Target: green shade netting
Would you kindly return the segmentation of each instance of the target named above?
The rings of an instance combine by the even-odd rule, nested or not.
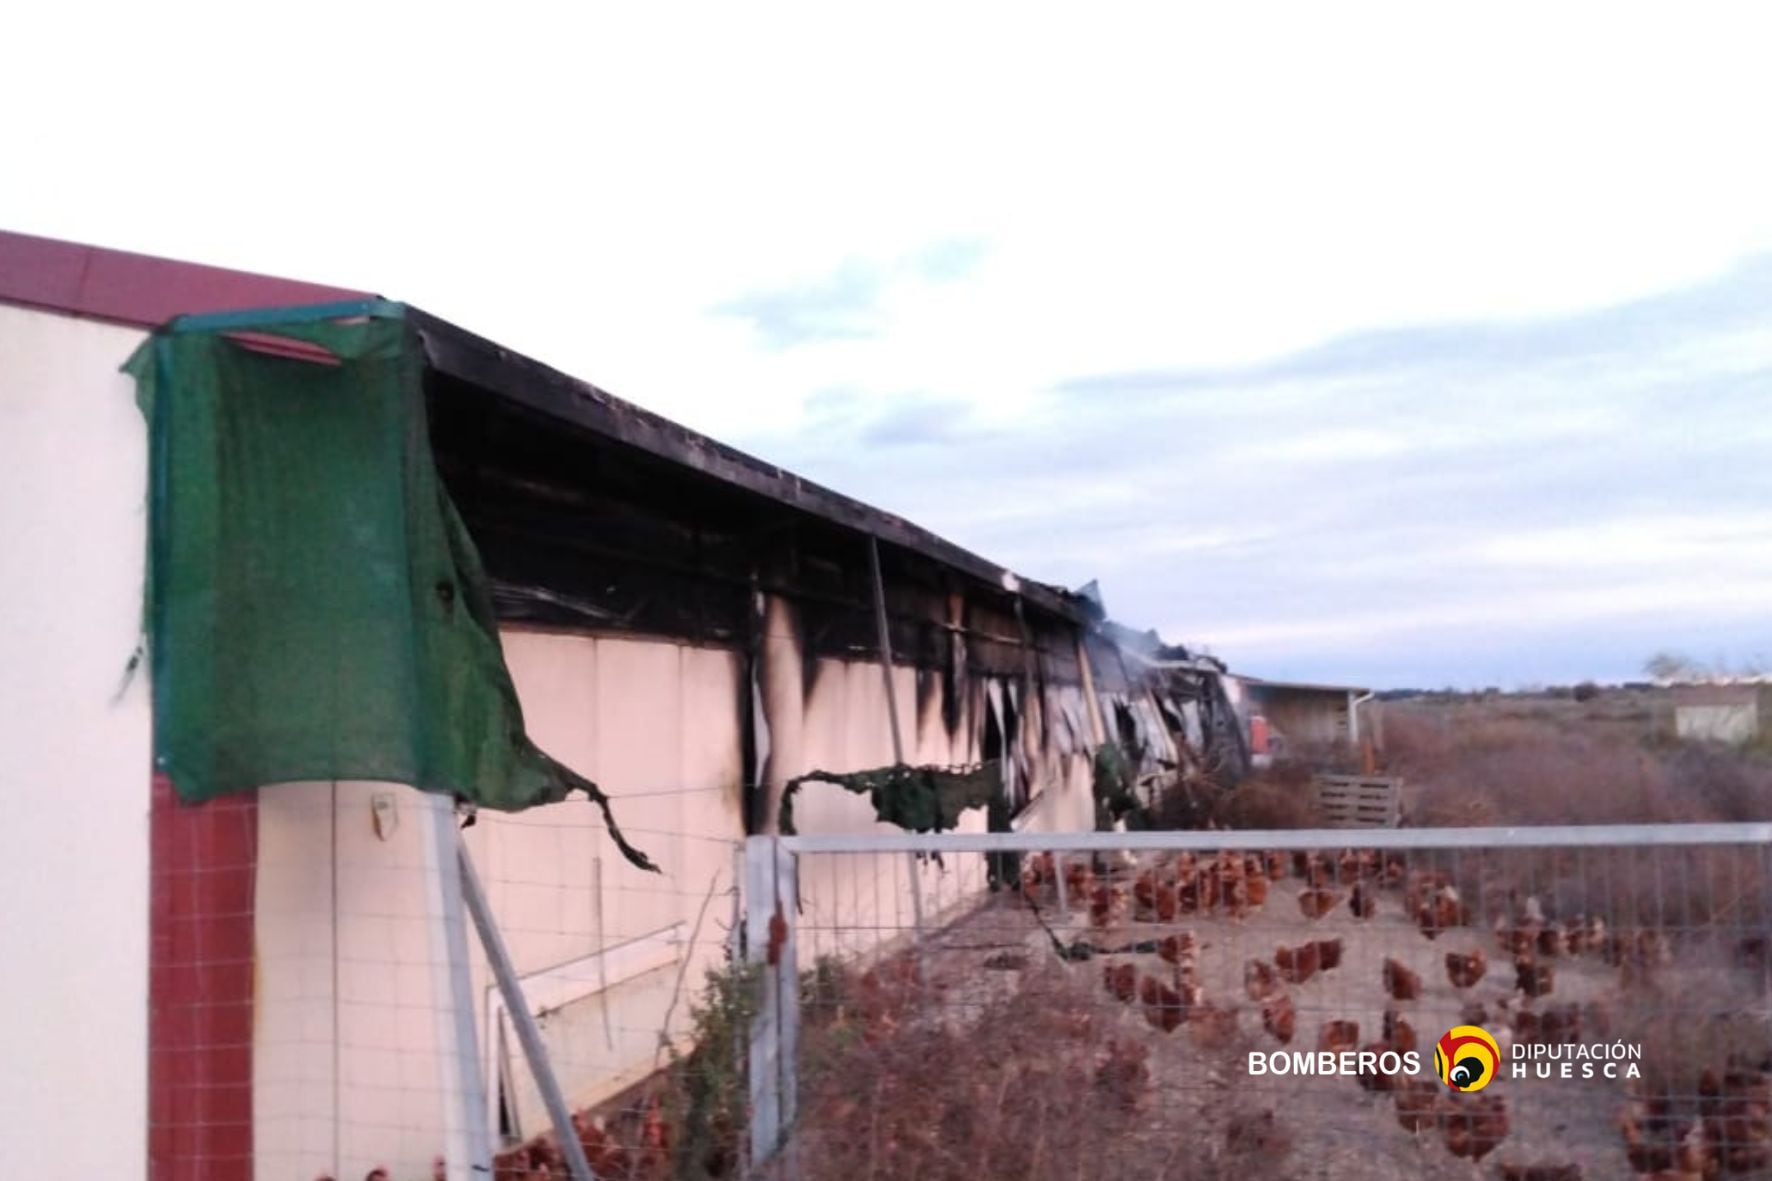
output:
[[[401,318],[373,318],[347,322],[278,323],[271,337],[233,329],[186,330],[176,323],[152,336],[126,364],[150,428],[148,631],[153,683],[156,758],[182,799],[190,802],[289,781],[355,779],[398,782],[507,812],[559,800],[578,789],[602,808],[611,836],[633,865],[657,868],[624,840],[598,786],[542,753],[530,740],[503,653],[479,556],[439,478],[430,448],[418,345]]]
[[[961,811],[988,805],[1002,794],[1001,762],[993,760],[975,766],[952,768],[901,764],[853,773],[812,772],[790,779],[784,786],[778,816],[778,827],[781,835],[794,835],[793,797],[805,782],[826,782],[854,793],[868,795],[879,820],[916,832],[940,832],[956,828]]]

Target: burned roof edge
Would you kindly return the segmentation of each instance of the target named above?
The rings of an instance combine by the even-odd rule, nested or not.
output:
[[[702,434],[407,304],[406,316],[418,334],[430,363],[439,371],[541,413],[691,469],[719,481],[914,552],[1025,598],[1040,608],[1082,624],[1089,618],[1074,594],[1059,587],[1023,578],[909,521],[815,483]]]

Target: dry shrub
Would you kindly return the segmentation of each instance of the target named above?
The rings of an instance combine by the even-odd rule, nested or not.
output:
[[[1301,764],[1278,764],[1264,772],[1246,779],[1233,790],[1223,794],[1213,806],[1211,819],[1220,827],[1248,830],[1303,829],[1319,827],[1320,817],[1310,770]]]
[[[1657,745],[1618,726],[1550,712],[1511,714],[1467,706],[1454,709],[1391,709],[1385,719],[1387,770],[1409,781],[1411,822],[1422,825],[1712,822],[1772,819],[1772,764],[1746,753],[1698,747]]]

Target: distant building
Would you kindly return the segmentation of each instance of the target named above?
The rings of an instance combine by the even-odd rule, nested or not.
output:
[[[1673,689],[1675,735],[1682,740],[1718,742],[1742,746],[1759,736],[1766,698],[1770,691],[1767,686],[1748,683],[1681,686]]]
[[[1375,696],[1370,690],[1353,686],[1280,681],[1238,674],[1229,680],[1236,686],[1237,706],[1247,728],[1253,757],[1258,764],[1289,749],[1357,746],[1362,736],[1359,706]]]

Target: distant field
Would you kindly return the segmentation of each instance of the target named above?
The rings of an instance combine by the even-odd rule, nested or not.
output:
[[[1417,825],[1675,822],[1772,820],[1772,754],[1765,737],[1747,749],[1678,742],[1673,735],[1671,696],[1666,691],[1615,689],[1587,701],[1541,694],[1435,695],[1382,704],[1383,768],[1406,778],[1405,823]]]

